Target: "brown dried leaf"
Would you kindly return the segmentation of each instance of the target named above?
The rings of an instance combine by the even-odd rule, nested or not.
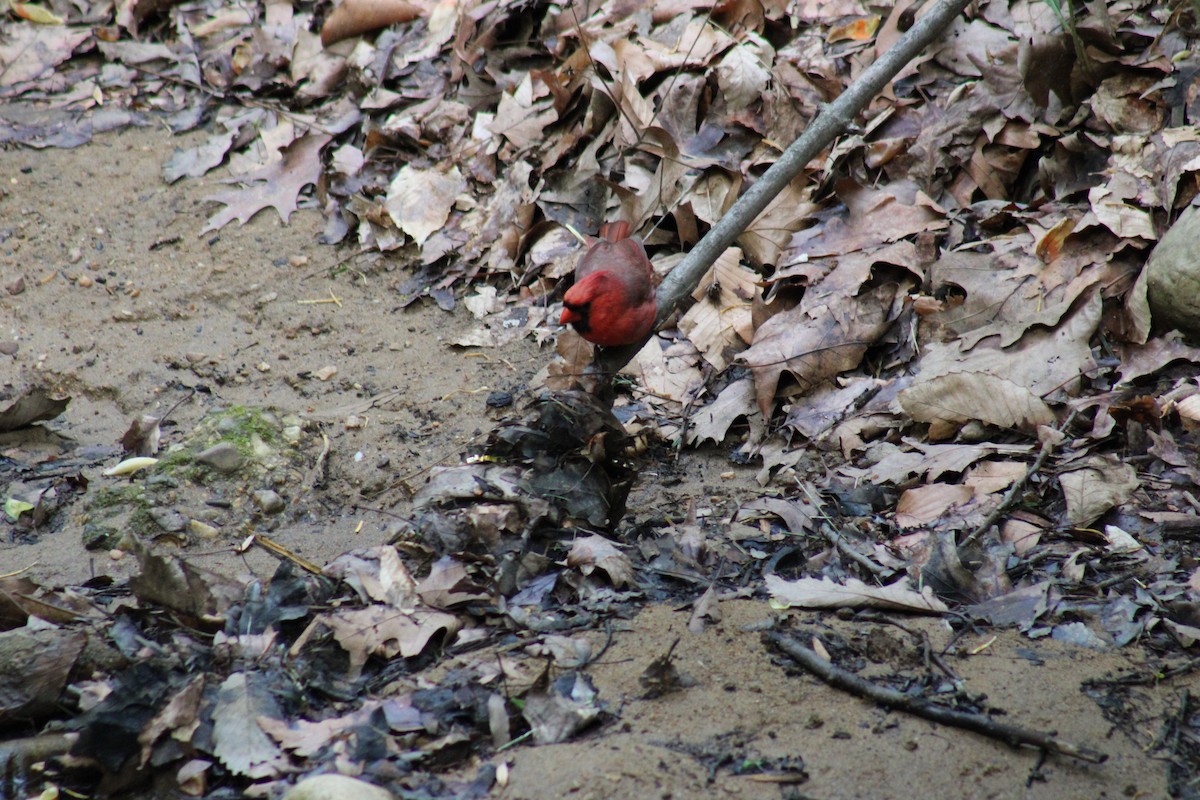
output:
[[[607,574],[614,587],[620,588],[633,582],[634,577],[633,566],[628,556],[620,551],[612,541],[597,535],[576,538],[567,557],[567,565],[580,570],[585,575],[589,575],[596,570],[600,570]]]
[[[339,41],[383,28],[391,25],[411,21],[426,12],[421,6],[401,0],[344,0],[329,15],[321,29],[321,43],[327,47]]]
[[[780,377],[786,371],[796,376],[804,390],[809,390],[821,381],[857,366],[866,350],[887,330],[889,313],[896,285],[882,285],[859,297],[847,294],[825,296],[823,306],[808,302],[812,290],[801,305],[772,317],[756,331],[753,345],[737,359],[753,369],[758,407],[764,419],[770,418]]]
[[[492,133],[504,137],[520,150],[525,150],[545,142],[545,129],[558,120],[558,112],[554,109],[548,86],[542,81],[536,81],[527,73],[511,93],[502,93],[495,117],[488,127]]]
[[[448,613],[419,609],[405,611],[381,605],[374,605],[361,609],[345,609],[321,615],[318,620],[330,629],[338,642],[349,654],[348,680],[356,680],[370,655],[375,654],[388,659],[400,655],[407,658],[420,654],[436,634],[443,633],[448,641],[461,628],[458,618]]]
[[[721,614],[715,585],[710,585],[706,590],[693,604],[693,610],[688,622],[688,631],[694,634],[702,634],[709,624],[721,622]]]
[[[808,217],[819,207],[810,201],[811,189],[804,178],[798,178],[786,186],[736,240],[752,264],[774,266],[779,263],[781,255],[791,241],[793,234],[801,229]]]
[[[85,632],[54,628],[34,629],[24,627],[0,633],[0,710],[0,720],[36,719],[55,707],[88,637]]]
[[[957,372],[943,375],[924,381],[901,392],[897,397],[901,407],[915,422],[946,423],[956,426],[971,420],[976,420],[1004,428],[1016,428],[1032,431],[1039,425],[1053,424],[1055,417],[1047,404],[1037,395],[1028,389],[998,376],[980,372]]]
[[[659,398],[680,403],[686,403],[704,383],[698,365],[697,351],[691,342],[685,340],[665,348],[660,337],[653,337],[620,372],[635,375],[646,389]]]
[[[864,187],[848,179],[837,184],[838,196],[847,208],[828,214],[823,224],[807,228],[786,242],[789,263],[796,259],[794,254],[802,254],[807,258],[844,255],[859,250],[875,251],[882,245],[899,241],[919,233],[942,230],[947,227],[945,212],[922,193],[913,182],[897,181],[880,188]]]
[[[213,710],[213,753],[231,773],[255,779],[273,777],[287,768],[287,759],[258,723],[260,716],[272,719],[279,717],[281,712],[265,684],[266,677],[257,673],[235,672],[226,679],[219,688]]]
[[[933,526],[952,510],[965,506],[974,498],[974,491],[969,486],[935,483],[907,490],[902,493],[896,507],[895,522],[902,529]]]
[[[741,251],[731,247],[720,256],[700,283],[694,295],[697,301],[679,321],[679,327],[715,369],[722,370],[728,365],[732,355],[753,339],[752,312],[752,300],[758,295],[757,274],[740,266]]]
[[[152,456],[158,451],[161,433],[159,425],[161,419],[148,415],[144,415],[132,422],[130,428],[122,435],[121,443],[125,452],[136,456],[148,457]]]
[[[244,224],[260,211],[273,206],[285,224],[296,209],[300,192],[307,186],[317,182],[321,174],[320,150],[333,138],[329,134],[311,133],[302,136],[283,149],[281,159],[245,176],[242,180],[249,184],[244,188],[220,192],[205,199],[225,204],[226,208],[210,217],[200,234],[217,230],[235,219]]]
[[[56,66],[71,57],[75,50],[92,36],[91,28],[44,27],[35,25],[8,25],[0,42],[0,87],[7,87],[35,80],[44,75]]]
[[[71,397],[55,397],[47,389],[36,387],[27,387],[19,397],[0,410],[0,432],[13,431],[39,421],[53,419],[62,413],[71,401]]]
[[[138,735],[138,741],[141,747],[140,767],[144,767],[151,757],[154,746],[161,736],[170,732],[180,741],[190,742],[192,734],[200,724],[199,709],[206,678],[199,674],[182,687],[155,715]]]
[[[742,378],[726,387],[715,400],[693,414],[688,427],[688,443],[694,444],[708,440],[719,442],[723,441],[730,426],[740,417],[749,418],[753,440],[760,439],[763,431],[762,416],[755,403],[754,382],[752,378]]]
[[[758,102],[770,79],[769,65],[774,56],[766,54],[755,41],[751,40],[736,45],[728,50],[716,68],[717,82],[730,110],[747,108]]]
[[[1052,329],[1037,328],[1026,331],[1015,347],[1000,348],[989,339],[964,354],[960,344],[932,344],[926,347],[920,362],[920,371],[912,385],[897,396],[898,405],[916,421],[937,423],[943,432],[971,419],[1003,427],[1031,428],[1054,421],[1043,397],[1058,392],[1069,395],[1077,391],[1082,376],[1095,368],[1089,340],[1100,321],[1102,306],[1099,292],[1093,291]]]
[[[322,574],[344,582],[355,590],[362,602],[374,602],[387,604],[395,608],[413,608],[417,603],[417,585],[393,546],[383,545],[372,548],[346,552],[328,564]]]
[[[432,564],[430,573],[417,584],[416,591],[424,603],[434,608],[445,609],[470,602],[489,599],[490,594],[472,581],[463,563],[448,556],[444,556]]]
[[[1069,471],[1059,474],[1059,480],[1067,506],[1066,517],[1069,524],[1078,527],[1086,527],[1112,508],[1128,501],[1132,494],[1140,485],[1135,468],[1110,455],[1092,455]]]
[[[556,680],[544,690],[533,691],[526,695],[522,713],[529,724],[534,741],[538,744],[553,744],[565,741],[596,720],[600,713],[596,690],[587,676],[579,672],[571,672]]]
[[[140,571],[129,579],[129,585],[134,594],[142,600],[175,610],[209,624],[222,623],[228,610],[242,599],[244,588],[240,582],[167,553],[158,553],[135,538],[132,550],[138,558]]]
[[[406,164],[390,183],[384,206],[393,222],[420,246],[434,233],[444,226],[455,203],[466,188],[466,183],[456,165],[444,172],[437,169],[422,169]]]
[[[1200,364],[1200,348],[1188,344],[1179,331],[1172,331],[1148,340],[1144,345],[1126,344],[1121,350],[1120,380],[1118,385],[1128,386],[1141,377],[1157,373],[1175,361],[1184,361],[1193,364]]]

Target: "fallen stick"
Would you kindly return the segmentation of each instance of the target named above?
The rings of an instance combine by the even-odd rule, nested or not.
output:
[[[730,208],[666,277],[656,293],[657,312],[655,327],[659,327],[694,290],[715,261],[803,168],[813,158],[838,135],[846,130],[857,115],[892,79],[898,72],[937,38],[956,16],[962,12],[972,0],[938,0],[892,47],[870,66],[835,100],[827,105],[780,157]],[[599,359],[601,374],[615,374],[632,359],[650,338],[651,334],[633,345],[603,349]]]
[[[902,711],[943,724],[966,729],[1006,743],[1014,747],[1026,745],[1093,763],[1104,763],[1108,754],[1087,747],[1066,742],[1053,735],[995,721],[983,715],[960,712],[880,686],[837,667],[790,637],[771,631],[767,636],[768,640],[807,670],[831,685],[848,692],[868,698],[888,708]]]

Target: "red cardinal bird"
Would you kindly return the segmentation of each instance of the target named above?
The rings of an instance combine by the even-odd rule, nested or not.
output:
[[[656,310],[651,264],[640,240],[630,237],[631,228],[627,221],[602,224],[599,239],[591,244],[575,269],[575,284],[565,293],[561,324],[571,324],[588,341],[604,346],[619,346],[638,342],[653,329]]]

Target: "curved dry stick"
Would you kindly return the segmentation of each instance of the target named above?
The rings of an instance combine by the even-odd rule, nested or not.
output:
[[[1051,734],[998,722],[984,715],[960,712],[883,687],[839,668],[789,637],[779,633],[766,633],[768,640],[811,673],[833,686],[874,701],[888,708],[899,710],[939,723],[969,730],[1006,743],[1014,747],[1026,745],[1093,763],[1104,763],[1108,757],[1105,753],[1083,746],[1064,741]]]
[[[850,87],[824,109],[751,188],[737,200],[729,210],[666,277],[658,289],[656,299],[658,307],[656,326],[661,325],[694,290],[715,261],[803,168],[814,157],[840,133],[846,130],[857,115],[892,79],[896,74],[934,40],[972,0],[940,0],[882,56],[863,72]],[[633,358],[650,337],[635,345],[606,349],[598,359],[601,374],[615,374]]]

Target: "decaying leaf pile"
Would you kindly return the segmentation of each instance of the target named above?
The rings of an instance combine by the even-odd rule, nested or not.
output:
[[[168,182],[226,165],[233,175],[205,232],[273,207],[285,220],[302,200],[320,205],[328,220],[327,238],[377,255],[398,252],[421,266],[400,290],[407,301],[428,294],[447,307],[468,290],[484,326],[459,342],[480,347],[524,334],[549,335],[546,312],[580,252],[566,226],[593,233],[603,219],[629,218],[666,270],[860,69],[895,40],[911,8],[902,3],[883,21],[853,3],[708,4],[688,1],[631,11],[618,4],[399,4],[412,19],[375,35],[320,44],[328,6],[302,9],[123,3],[109,19],[106,8],[59,10],[68,26],[16,25],[4,44],[3,95],[52,98],[50,110],[27,123],[6,123],[2,140],[40,146],[77,144],[93,130],[162,114],[178,132],[204,123],[216,131],[205,145],[178,153],[163,169]],[[668,436],[722,442],[737,419],[748,418],[752,433],[746,449],[776,467],[797,461],[762,442],[767,431],[874,462],[897,444],[879,434],[914,430],[945,441],[972,424],[1030,433],[1089,388],[1129,385],[1192,353],[1171,337],[1153,339],[1144,292],[1130,292],[1153,243],[1195,194],[1196,142],[1186,60],[1189,11],[1131,1],[1065,21],[1048,2],[985,3],[897,82],[838,143],[752,224],[697,292],[697,304],[631,365]],[[1092,353],[1099,334],[1112,352]]]
[[[616,615],[638,593],[632,559],[607,537],[579,531],[607,530],[621,519],[632,478],[625,431],[609,409],[590,393],[542,393],[523,413],[499,424],[480,451],[456,466],[438,468],[415,499],[413,521],[397,525],[393,542],[346,553],[323,567],[309,564],[260,534],[251,539],[285,556],[271,581],[244,583],[205,568],[158,540],[127,537],[139,568],[125,586],[103,578],[73,589],[47,589],[21,575],[0,576],[0,724],[21,726],[62,716],[63,697],[71,711],[64,729],[7,743],[0,794],[19,797],[56,784],[91,786],[102,795],[143,788],[153,778],[162,794],[194,796],[271,796],[306,773],[369,774],[374,781],[430,797],[484,797],[496,781],[496,767],[486,766],[471,780],[447,781],[435,773],[457,767],[479,748],[503,748],[518,739],[544,744],[565,741],[609,713],[582,669],[598,656],[579,630]],[[217,480],[203,471],[169,482]],[[495,650],[501,639],[518,631],[521,637]]]
[[[689,520],[640,547],[636,563],[607,537],[577,537],[563,570],[550,567],[569,542],[531,545],[546,530],[610,532],[628,485],[621,425],[601,415],[584,440],[545,464],[523,434],[433,479],[400,546],[347,555],[314,578],[283,572],[267,587],[233,587],[145,551],[143,570],[212,603],[164,612],[159,593],[108,620],[98,655],[76,627],[94,613],[69,592],[8,583],[5,624],[53,642],[36,649],[46,681],[16,706],[25,717],[45,716],[82,657],[104,679],[77,688],[76,753],[91,757],[115,789],[150,766],[172,765],[174,785],[196,788],[212,775],[263,791],[303,763],[372,764],[372,774],[402,782],[410,769],[451,762],[484,737],[499,748],[520,728],[537,741],[559,741],[603,713],[578,670],[590,659],[575,641],[548,634],[535,645],[566,677],[532,674],[531,661],[449,662],[435,686],[372,694],[431,661],[433,639],[467,648],[498,624],[546,633],[544,610],[568,604],[590,623],[650,574],[701,576],[713,586],[697,601],[693,623],[702,628],[725,583],[761,569],[741,543],[758,542],[772,599],[782,607],[864,605],[936,614],[953,605],[975,619],[1086,645],[1150,641],[1171,651],[1200,641],[1200,567],[1187,542],[1197,522],[1198,329],[1162,307],[1182,292],[1146,273],[1148,254],[1200,188],[1194,6],[1134,1],[1092,5],[1069,19],[1048,2],[980,2],[751,225],[695,291],[695,302],[628,365],[636,387],[618,411],[625,428],[681,444],[729,443],[778,487],[718,526]],[[396,288],[406,304],[426,295],[445,308],[462,298],[480,321],[456,346],[501,347],[514,336],[559,337],[548,383],[565,384],[591,356],[573,334],[555,330],[556,303],[581,249],[572,234],[620,217],[634,222],[661,272],[668,270],[819,111],[906,28],[915,9],[901,1],[882,19],[857,2],[647,4],[413,3],[412,18],[357,39],[320,35],[329,4],[60,4],[65,25],[10,24],[0,42],[0,96],[45,101],[22,122],[0,122],[0,142],[73,147],[101,129],[164,117],[177,132],[207,125],[210,140],[163,165],[168,182],[224,166],[232,177],[205,232],[272,207],[285,219],[303,202],[321,207],[329,244],[340,243],[365,271],[412,267]],[[595,507],[558,505],[567,484],[538,483],[559,468]],[[470,786],[424,786],[431,796],[487,791],[489,775]],[[554,425],[536,411],[531,436]],[[524,722],[510,724],[519,697]]]

